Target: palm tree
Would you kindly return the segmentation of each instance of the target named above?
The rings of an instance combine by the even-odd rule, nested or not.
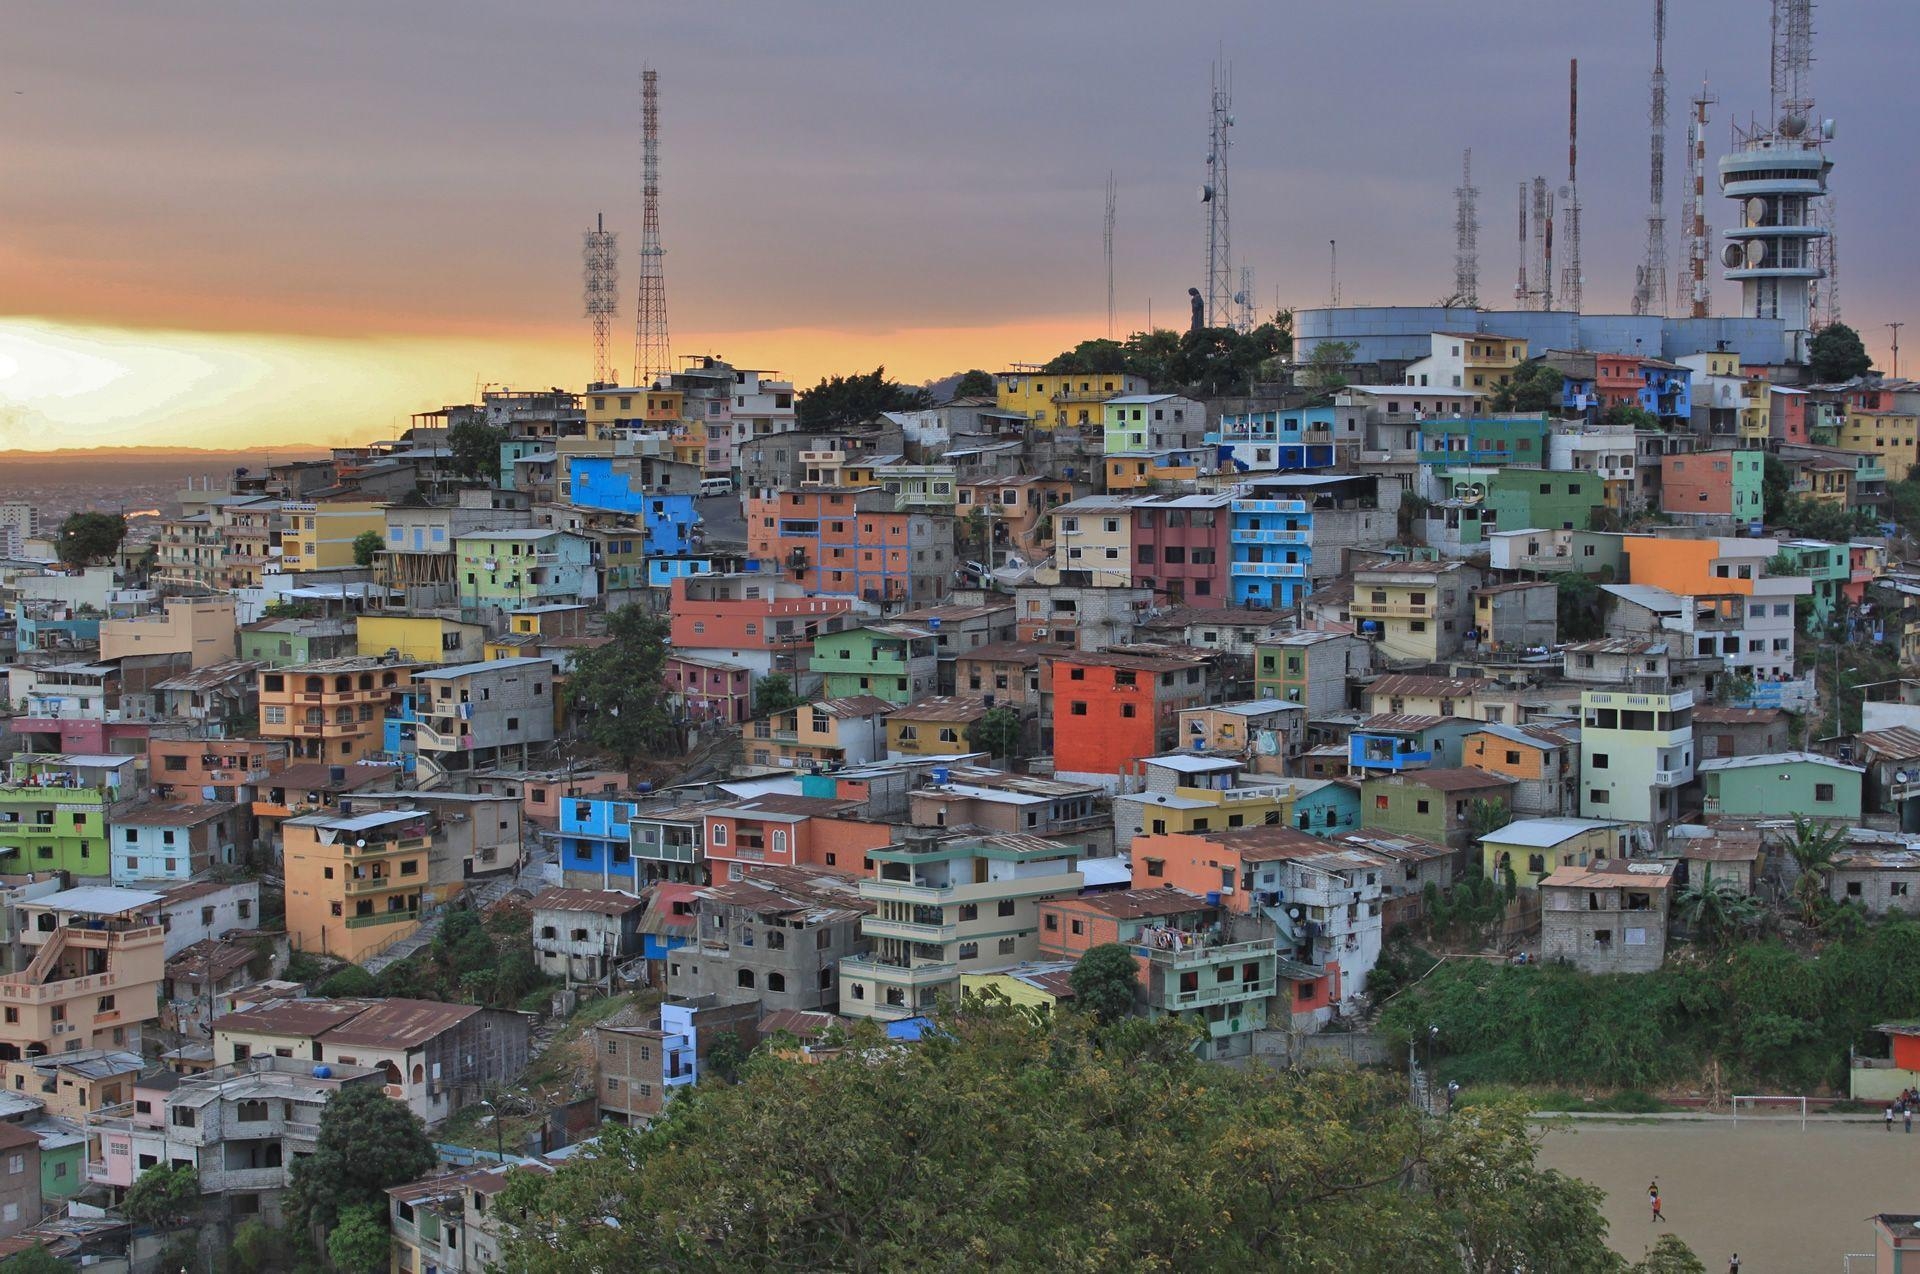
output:
[[[1826,896],[1826,881],[1833,868],[1836,857],[1847,847],[1849,840],[1846,830],[1795,814],[1792,838],[1785,846],[1802,873],[1794,886],[1804,920],[1811,924],[1817,915],[1820,902]]]
[[[1676,906],[1694,936],[1704,942],[1718,946],[1730,934],[1753,921],[1759,913],[1759,906],[1751,896],[1737,890],[1730,880],[1703,878],[1692,882],[1676,898]]]

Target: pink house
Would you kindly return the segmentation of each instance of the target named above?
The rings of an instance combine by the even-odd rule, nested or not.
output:
[[[160,1151],[155,1143],[163,1141],[163,1122],[168,1094],[177,1086],[178,1076],[163,1071],[157,1076],[149,1076],[147,1083],[135,1080],[129,1109],[122,1119],[96,1121],[91,1129],[97,1140],[89,1149],[87,1178],[90,1183],[127,1187],[146,1168],[159,1161]],[[150,1086],[160,1080],[160,1086]]]
[[[1232,556],[1229,545],[1232,496],[1224,493],[1147,497],[1131,505],[1132,581],[1135,587],[1151,588],[1173,603],[1204,607],[1230,605],[1229,563]]]
[[[752,673],[747,667],[723,661],[676,653],[669,656],[664,669],[664,681],[692,719],[743,724],[752,718]]]

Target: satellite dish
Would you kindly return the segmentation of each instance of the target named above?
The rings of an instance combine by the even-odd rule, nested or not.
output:
[[[1202,203],[1206,203],[1211,202],[1214,196],[1214,190],[1211,185],[1203,184],[1199,189],[1199,198]]]
[[[1744,256],[1742,245],[1734,242],[1729,242],[1723,247],[1722,254],[1723,265],[1728,268],[1738,268],[1743,264]]]
[[[1799,137],[1805,132],[1808,122],[1806,118],[1798,114],[1789,114],[1780,119],[1779,130],[1783,136],[1791,138]]]
[[[1763,198],[1756,196],[1748,199],[1745,204],[1745,209],[1747,224],[1751,226],[1767,225],[1767,204]]]
[[[1912,780],[1912,773],[1907,770],[1901,770],[1896,772],[1895,777],[1897,783],[1906,784]]]
[[[368,842],[363,838],[358,838],[355,842],[356,848],[364,848]]]
[[[1826,118],[1821,121],[1820,135],[1823,140],[1832,141],[1835,137],[1835,121],[1831,118]]]
[[[1749,240],[1745,245],[1743,254],[1745,267],[1750,268],[1756,268],[1762,265],[1766,258],[1766,245],[1763,240]]]

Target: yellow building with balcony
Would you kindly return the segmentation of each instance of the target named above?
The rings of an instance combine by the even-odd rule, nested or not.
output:
[[[284,506],[285,526],[281,540],[280,569],[288,573],[355,567],[354,542],[362,533],[374,532],[384,546],[386,538],[385,504],[339,502],[335,503],[289,503]]]
[[[1848,411],[1841,421],[1837,439],[1838,445],[1846,450],[1876,454],[1881,458],[1888,477],[1893,480],[1904,480],[1910,469],[1920,462],[1920,418],[1908,413],[1867,411],[1855,408]]]
[[[610,437],[635,426],[668,429],[676,426],[681,416],[684,396],[681,390],[671,389],[609,386],[590,391],[584,398],[586,438],[594,440]]]
[[[1380,654],[1389,659],[1435,661],[1458,653],[1471,620],[1471,590],[1479,585],[1480,573],[1460,563],[1407,563],[1391,564],[1356,572],[1350,613],[1358,635],[1377,644]]]
[[[411,664],[375,658],[348,657],[260,671],[259,675],[260,737],[289,739],[294,758],[347,765],[384,749],[384,720],[388,706],[411,684]]]
[[[1121,372],[1079,373],[1047,373],[1032,367],[1018,367],[995,375],[997,405],[1001,410],[1020,413],[1044,430],[1064,425],[1102,426],[1101,403],[1114,396],[1149,392],[1147,378]]]
[[[429,882],[433,815],[423,809],[398,809],[346,816],[318,814],[288,819],[282,826],[287,928],[294,949],[328,955],[358,963],[416,930],[423,907],[434,900]]]
[[[16,903],[16,938],[30,958],[20,971],[0,976],[0,1061],[88,1049],[139,1049],[141,1025],[159,1018],[158,992],[165,973],[165,935],[161,914],[162,894],[104,886],[83,886]]]
[[[420,664],[454,664],[480,661],[484,656],[487,636],[485,626],[437,616],[384,613],[356,616],[357,649],[362,657],[376,658],[392,650],[408,662]]]
[[[1742,448],[1765,448],[1771,438],[1772,422],[1772,385],[1764,378],[1750,377],[1741,384],[1737,422],[1737,435]]]

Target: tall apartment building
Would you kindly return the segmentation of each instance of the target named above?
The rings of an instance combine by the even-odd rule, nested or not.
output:
[[[347,764],[383,751],[385,713],[398,694],[410,686],[414,666],[378,658],[345,657],[260,672],[260,736],[288,739],[295,759]]]
[[[1696,762],[1692,722],[1693,692],[1653,693],[1583,690],[1581,694],[1581,776],[1580,813],[1590,818],[1639,822],[1662,827],[1678,817],[1680,790],[1693,781]]]
[[[530,746],[551,741],[555,737],[554,664],[545,658],[510,658],[415,671],[413,677],[415,707],[419,717],[415,739],[421,757],[431,757],[443,770],[468,771],[508,758],[517,749],[524,765]]]
[[[896,495],[883,489],[827,490],[805,488],[763,492],[747,501],[747,532],[750,556],[772,567],[779,577],[805,586],[812,595],[847,598],[897,609],[936,603],[948,593],[956,566],[952,516],[896,510]]]
[[[37,506],[21,501],[0,502],[0,556],[18,557],[23,554],[26,541],[39,535],[39,518]]]
[[[357,963],[415,930],[429,896],[430,854],[436,823],[432,813],[418,809],[396,809],[349,815],[313,814],[288,819],[282,826],[287,928],[295,949],[341,957]]]
[[[161,918],[162,894],[96,885],[86,885],[16,903],[16,938],[32,956],[24,969],[0,976],[0,1060],[13,1061],[27,1057],[89,1049],[138,1048],[142,1026],[159,1017],[158,992],[165,973],[165,933]]]

